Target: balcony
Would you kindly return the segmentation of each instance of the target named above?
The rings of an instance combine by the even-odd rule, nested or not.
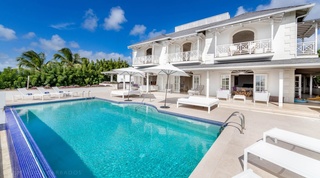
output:
[[[313,41],[309,41],[311,42],[301,42],[297,43],[297,55],[313,55],[317,54],[316,50],[315,49],[315,42]]]
[[[135,57],[133,60],[133,64],[134,66],[143,65],[155,65],[159,64],[159,56],[153,55],[146,55],[148,56],[143,56]]]
[[[173,63],[189,62],[190,63],[196,62],[200,62],[200,57],[199,57],[201,53],[201,52],[197,50],[193,50],[193,51],[182,52],[174,53],[167,54],[168,62]]]
[[[261,40],[249,41],[239,43],[227,44],[221,45],[217,45],[216,55],[215,56],[216,58],[227,57],[242,55],[261,54],[267,54],[272,52],[271,41],[271,39],[265,39]]]

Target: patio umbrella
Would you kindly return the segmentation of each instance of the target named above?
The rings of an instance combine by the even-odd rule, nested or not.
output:
[[[129,75],[129,80],[130,84],[129,87],[128,96],[127,100],[124,101],[132,101],[129,98],[129,93],[131,90],[131,76],[140,76],[144,77],[145,76],[144,72],[132,67],[130,67],[126,68],[114,69],[113,71],[120,75]]]
[[[148,68],[144,69],[144,71],[167,75],[166,89],[165,94],[165,101],[164,106],[159,107],[161,108],[168,108],[170,107],[166,105],[167,93],[169,77],[170,75],[179,76],[190,76],[182,70],[176,67],[169,63],[166,64],[164,64],[153,67]]]

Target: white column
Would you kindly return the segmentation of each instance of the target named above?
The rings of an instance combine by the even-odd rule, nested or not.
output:
[[[123,75],[123,90],[127,89],[126,88],[125,81],[125,75]]]
[[[214,57],[217,57],[217,32],[214,32],[214,42],[215,50]]]
[[[303,77],[303,93],[306,93],[306,88],[307,80],[305,74]]]
[[[318,24],[316,21],[315,26],[315,49],[314,47],[315,51],[315,54],[317,54],[318,46]]]
[[[209,80],[210,82],[210,73],[211,72],[207,71],[206,84],[206,97],[209,98],[209,91],[210,85],[208,84],[210,84]]]
[[[152,63],[154,63],[154,43],[152,43]]]
[[[111,80],[109,81],[113,82],[113,74],[111,74]]]
[[[283,94],[284,86],[283,88],[284,84],[283,82],[284,74],[283,70],[280,70],[279,73],[279,94],[278,103],[279,107],[283,107]]]
[[[313,75],[310,75],[310,79],[309,90],[309,95],[312,96],[313,84]]]
[[[271,19],[271,42],[270,43],[271,51],[273,51],[273,45],[274,31],[274,21],[275,20]]]
[[[199,60],[200,59],[199,54],[200,56],[199,52],[200,53],[199,49],[200,51],[200,41],[199,43],[200,38],[198,35],[197,40],[197,59]]]
[[[149,73],[147,73],[147,83],[146,87],[147,85],[146,92],[149,93]]]

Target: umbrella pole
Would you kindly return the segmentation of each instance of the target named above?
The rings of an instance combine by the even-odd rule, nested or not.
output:
[[[129,87],[127,99],[127,100],[124,101],[131,101],[133,100],[130,100],[129,95],[130,95],[131,87],[131,75],[129,75],[130,79],[129,77]]]
[[[166,106],[167,92],[168,88],[169,74],[167,74],[167,83],[165,89],[165,101],[164,106],[160,106],[160,108],[171,108],[168,106]]]

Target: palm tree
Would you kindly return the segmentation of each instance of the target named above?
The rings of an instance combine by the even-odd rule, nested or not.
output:
[[[23,53],[22,54],[20,57],[17,57],[18,66],[20,67],[24,67],[41,72],[41,71],[45,64],[45,58],[46,58],[44,53],[40,52],[41,53],[36,53],[35,51],[31,50]]]
[[[72,67],[77,64],[82,64],[82,61],[86,59],[87,58],[81,58],[79,54],[77,53],[73,54],[71,50],[68,48],[63,48],[58,51],[60,53],[54,54],[54,59],[56,60],[60,60],[62,64],[64,64],[68,66]]]

